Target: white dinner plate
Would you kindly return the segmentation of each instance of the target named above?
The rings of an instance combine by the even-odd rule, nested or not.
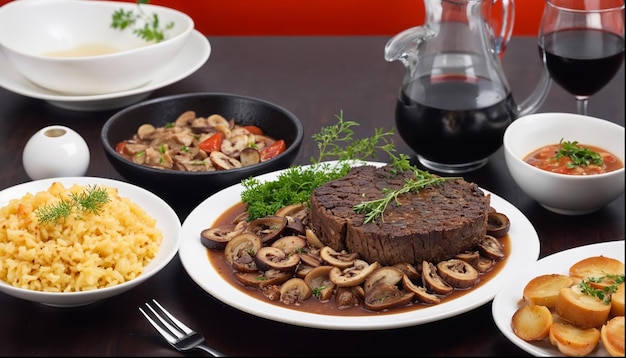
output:
[[[249,296],[223,279],[210,262],[205,248],[200,241],[200,231],[213,225],[226,209],[240,202],[240,195],[244,187],[240,183],[219,191],[205,200],[195,208],[183,222],[179,256],[185,269],[191,278],[210,295],[230,306],[253,315],[271,320],[299,326],[325,329],[348,330],[372,330],[396,328],[422,324],[447,318],[469,311],[491,300],[499,289],[509,282],[512,277],[528,267],[537,260],[539,253],[539,240],[535,229],[524,215],[515,207],[496,195],[491,194],[491,204],[497,211],[505,213],[512,222],[509,233],[511,246],[510,255],[499,273],[485,284],[458,298],[429,307],[407,312],[374,316],[360,316],[352,317],[314,314],[291,309],[286,306],[278,306]],[[281,170],[256,177],[262,181],[275,180]],[[383,163],[370,163],[378,166]]]
[[[154,90],[164,87],[187,77],[200,68],[209,58],[211,51],[211,46],[207,38],[198,31],[194,29],[179,55],[160,72],[152,81],[145,85],[134,89],[120,92],[104,94],[79,96],[73,95],[67,95],[43,88],[33,83],[20,74],[9,62],[0,50],[0,86],[15,93],[29,97],[45,100],[55,106],[65,109],[83,111],[92,111],[112,109],[127,106],[147,98]]]
[[[518,304],[522,298],[525,285],[534,277],[545,274],[569,274],[569,269],[574,263],[588,257],[602,255],[624,261],[625,253],[625,245],[623,240],[593,244],[574,248],[547,256],[527,267],[496,294],[492,304],[492,313],[495,323],[503,334],[513,343],[528,353],[537,356],[563,356],[556,347],[551,345],[548,339],[538,342],[526,342],[515,335],[511,327],[511,320],[514,313],[518,309]],[[608,356],[607,352],[600,343],[597,348],[588,356]]]

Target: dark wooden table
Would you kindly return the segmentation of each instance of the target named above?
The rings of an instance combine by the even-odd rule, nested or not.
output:
[[[154,297],[190,325],[205,335],[209,344],[231,356],[306,356],[312,355],[345,356],[402,356],[407,355],[450,356],[508,356],[525,354],[502,335],[493,322],[490,303],[455,317],[424,325],[381,331],[336,331],[312,329],[278,323],[241,312],[212,298],[190,280],[177,256],[164,270],[142,285],[120,296],[80,308],[58,309],[0,294],[0,356],[156,356],[179,355],[155,335],[136,308],[145,301]],[[394,128],[394,108],[404,69],[400,63],[387,63],[382,56],[387,37],[210,37],[213,52],[206,64],[190,77],[153,93],[151,97],[190,92],[229,92],[262,98],[280,104],[297,115],[302,121],[306,136],[296,164],[306,164],[317,151],[310,136],[325,125],[335,123],[334,115],[344,110],[344,118],[360,122],[355,134],[362,137],[372,135],[374,128]],[[91,151],[91,161],[87,175],[121,179],[105,158],[99,137],[103,122],[116,111],[76,112],[57,108],[44,101],[21,96],[0,88],[0,190],[29,180],[22,165],[21,154],[26,141],[39,129],[51,124],[62,124],[75,129],[87,140]],[[592,243],[624,239],[624,194],[601,211],[589,215],[576,217],[556,215],[544,209],[519,190],[508,173],[501,150],[494,154],[486,166],[464,177],[502,197],[520,209],[534,225],[541,242],[540,258],[573,247]],[[535,86],[540,69],[535,39],[531,37],[513,38],[502,64],[517,101],[521,101]],[[624,70],[623,66],[617,77],[605,88],[590,100],[589,114],[624,125]],[[575,111],[575,99],[554,84],[548,98],[539,111]],[[401,153],[413,154],[398,136],[397,147]],[[183,221],[190,208],[176,208]]]

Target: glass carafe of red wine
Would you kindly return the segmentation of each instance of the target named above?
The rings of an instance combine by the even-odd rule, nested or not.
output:
[[[415,152],[420,163],[430,170],[446,173],[461,173],[473,171],[486,164],[490,156],[501,148],[504,132],[510,123],[518,117],[535,112],[545,99],[551,84],[550,76],[544,68],[540,68],[541,74],[534,91],[522,102],[516,103],[502,68],[500,60],[512,34],[514,19],[514,0],[425,0],[426,21],[424,25],[407,29],[391,38],[385,46],[385,59],[390,62],[399,60],[406,68],[397,103],[395,117],[397,131],[402,138]]]

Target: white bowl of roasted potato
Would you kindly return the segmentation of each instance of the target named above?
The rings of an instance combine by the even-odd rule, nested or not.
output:
[[[492,307],[494,320],[504,335],[515,344],[529,353],[538,356],[624,356],[624,241],[615,241],[584,246],[564,251],[544,258],[495,296]]]

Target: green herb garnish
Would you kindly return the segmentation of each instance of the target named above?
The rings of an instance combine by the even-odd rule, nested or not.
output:
[[[445,180],[458,179],[454,177],[448,177],[446,178],[437,176],[425,171],[416,168],[413,170],[414,174],[414,178],[408,178],[402,188],[394,190],[387,188],[383,188],[384,197],[374,200],[363,202],[354,206],[354,210],[358,213],[366,213],[364,223],[375,221],[379,216],[384,223],[383,214],[388,205],[393,201],[397,205],[401,205],[398,200],[399,195],[411,192],[416,192],[427,187],[438,185],[442,184]]]
[[[602,165],[603,161],[600,154],[585,147],[579,146],[577,141],[563,141],[562,138],[559,144],[560,149],[557,151],[555,156],[557,160],[561,159],[563,157],[568,157],[573,161],[567,165],[569,169],[573,168],[577,166],[587,166],[591,164]]]
[[[158,15],[155,13],[151,15],[145,13],[140,5],[149,3],[149,0],[137,0],[137,4],[138,12],[131,10],[126,11],[122,9],[118,9],[113,13],[111,27],[117,29],[124,30],[128,28],[132,29],[133,33],[145,40],[149,42],[160,42],[165,40],[165,32],[174,27],[174,23],[170,22],[162,26]],[[143,21],[143,26],[140,25]]]
[[[326,287],[325,285],[321,285],[323,286],[316,287],[312,289],[312,293],[314,297],[319,298],[321,295],[323,290],[327,288]]]
[[[110,201],[108,192],[103,188],[98,188],[94,185],[87,188],[86,190],[79,194],[71,193],[68,199],[62,199],[58,204],[52,205],[47,205],[36,209],[35,213],[40,223],[54,222],[56,224],[62,219],[69,217],[74,210],[85,213],[92,213],[98,215],[101,211],[101,206]]]
[[[618,274],[607,274],[609,275],[602,276],[598,278],[593,277],[589,277],[581,282],[579,286],[582,292],[586,294],[597,298],[601,300],[606,304],[610,304],[611,300],[611,295],[617,291],[619,285],[624,282],[625,274],[616,275]],[[596,288],[591,285],[591,283],[599,283],[606,281],[613,281],[613,284],[607,286],[601,289]]]
[[[278,210],[288,205],[304,203],[309,204],[313,190],[329,181],[344,177],[351,168],[350,162],[376,158],[377,152],[384,152],[391,158],[392,176],[398,171],[413,170],[419,175],[418,179],[425,179],[427,172],[422,172],[411,166],[407,155],[395,153],[395,145],[390,137],[394,134],[393,130],[376,129],[373,137],[357,140],[353,140],[354,132],[352,127],[359,126],[357,122],[344,120],[342,110],[339,115],[334,115],[338,122],[334,125],[323,127],[318,134],[312,136],[316,142],[320,153],[317,158],[311,158],[312,166],[291,166],[279,174],[275,180],[262,182],[256,178],[248,178],[241,181],[243,188],[241,195],[241,201],[247,206],[248,220],[253,220],[257,218],[272,215]],[[428,186],[424,180],[418,183],[407,183],[409,190],[417,190],[417,185]],[[374,205],[370,204],[363,206],[360,210],[367,213]],[[337,164],[321,162],[331,159],[337,159]],[[379,213],[368,214],[373,221]],[[433,181],[439,182],[440,178]]]

